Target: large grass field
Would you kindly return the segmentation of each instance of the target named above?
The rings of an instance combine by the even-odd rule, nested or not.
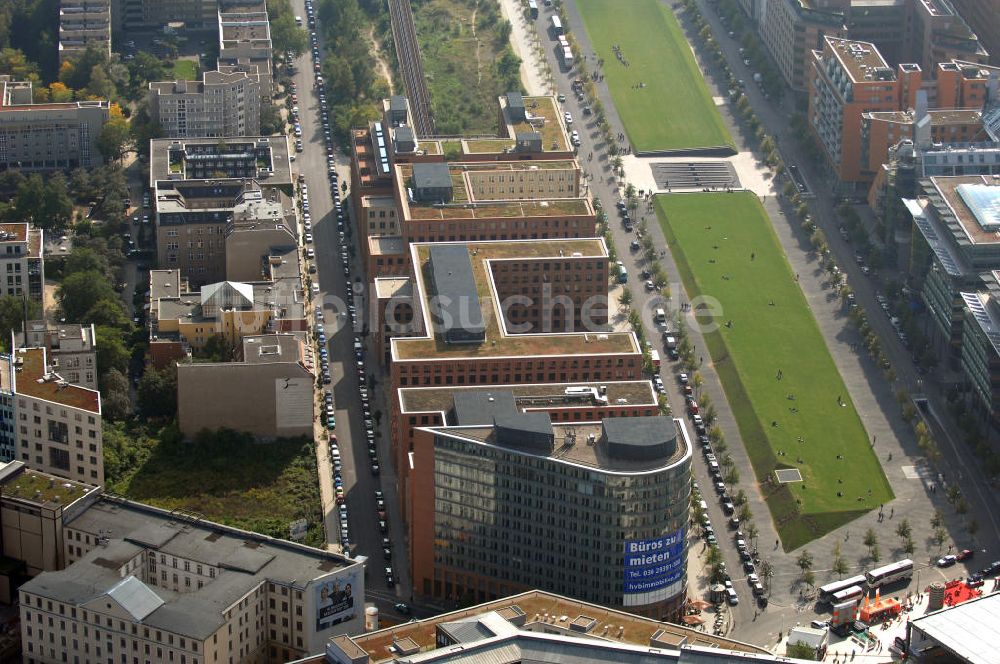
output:
[[[592,45],[604,62],[603,73],[634,151],[681,149],[734,145],[714,103],[695,59],[676,19],[670,10],[658,0],[629,0],[614,2],[606,0],[577,0]],[[619,45],[628,68],[618,60],[613,50],[614,45]]]
[[[892,499],[890,487],[810,309],[766,215],[754,193],[667,194],[656,198],[657,214],[690,296],[701,295],[717,298],[721,307],[716,330],[705,334],[705,340],[786,550],[793,549]],[[773,481],[776,468],[799,468],[804,482],[778,485]]]

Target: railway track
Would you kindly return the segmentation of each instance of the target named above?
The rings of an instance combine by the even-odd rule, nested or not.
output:
[[[413,125],[419,137],[434,136],[434,126],[431,108],[431,101],[424,74],[411,6],[409,0],[388,0],[389,11],[394,41],[404,85],[409,99]]]

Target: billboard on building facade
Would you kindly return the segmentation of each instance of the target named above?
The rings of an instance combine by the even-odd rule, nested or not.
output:
[[[685,528],[673,532],[658,538],[646,540],[629,540],[625,542],[624,555],[623,593],[625,606],[639,606],[665,600],[682,591],[685,572]]]
[[[356,612],[364,607],[363,586],[359,571],[351,571],[316,583],[315,587],[316,611],[316,631],[320,632],[332,626],[352,619],[356,616]]]

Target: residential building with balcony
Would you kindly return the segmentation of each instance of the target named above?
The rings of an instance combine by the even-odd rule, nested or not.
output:
[[[692,446],[683,422],[664,417],[634,417],[554,424],[547,412],[519,413],[511,400],[500,399],[470,412],[462,425],[421,428],[415,433],[410,463],[409,501],[412,505],[408,542],[414,594],[431,599],[471,603],[536,588],[613,608],[624,609],[659,620],[679,622],[687,599],[687,531],[690,497]]]
[[[269,100],[274,93],[273,82],[273,57],[269,21],[264,0],[237,0],[233,2],[219,2],[217,22],[219,38],[219,54],[217,64],[218,71],[229,74],[241,72],[249,76],[257,82],[262,100]]]
[[[316,360],[306,334],[283,334],[243,336],[232,362],[182,362],[177,365],[178,426],[186,438],[194,438],[200,431],[224,428],[251,434],[260,441],[285,437],[306,436],[311,438],[313,433]]]
[[[243,72],[224,73],[217,71],[208,71],[203,74],[201,81],[178,80],[149,83],[149,108],[151,116],[162,128],[165,136],[173,138],[221,138],[258,136],[260,131],[261,91],[259,81]]]
[[[53,371],[44,348],[19,348],[9,355],[0,356],[0,398],[6,421],[12,423],[0,434],[0,453],[4,460],[16,459],[37,470],[75,481],[97,485],[104,484],[101,407],[101,397],[98,391],[71,384]]]
[[[12,347],[45,348],[52,369],[71,384],[94,390],[98,390],[98,382],[96,356],[96,337],[94,325],[60,323],[53,326],[45,320],[29,321],[24,335],[14,334]]]
[[[59,57],[61,62],[69,58],[75,58],[84,52],[91,43],[98,43],[110,58],[111,52],[111,0],[60,0],[59,23]]]
[[[2,223],[0,227],[0,280],[0,295],[18,297],[27,296],[41,307],[43,303],[44,273],[43,237],[44,231],[33,228],[27,223]]]
[[[114,29],[123,32],[140,29],[161,29],[169,23],[178,22],[194,28],[208,28],[213,26],[217,19],[219,0],[111,0],[111,10]]]
[[[15,168],[22,171],[70,170],[76,168],[93,168],[104,163],[98,147],[98,140],[104,125],[109,119],[109,102],[105,100],[58,103],[33,103],[32,83],[12,81],[9,76],[0,76],[0,170]]]

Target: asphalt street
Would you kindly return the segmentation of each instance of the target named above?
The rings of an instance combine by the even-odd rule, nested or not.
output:
[[[360,386],[353,346],[356,333],[345,310],[346,281],[349,277],[354,285],[359,323],[365,319],[363,302],[360,261],[352,259],[357,255],[356,234],[349,232],[346,242],[352,257],[350,277],[345,275],[340,255],[340,242],[327,170],[327,147],[324,135],[311,55],[307,53],[296,60],[298,96],[304,152],[298,154],[292,170],[304,174],[309,195],[313,228],[315,258],[320,294],[311,298],[310,313],[318,303],[323,306],[325,331],[327,336],[336,416],[336,434],[343,464],[342,474],[348,512],[350,556],[368,556],[366,595],[388,617],[404,618],[391,607],[404,598],[409,599],[409,591],[400,584],[388,588],[383,569],[389,563],[396,570],[405,557],[398,514],[394,514],[395,501],[387,494],[386,502],[390,509],[388,533],[392,546],[392,561],[385,562],[374,490],[395,491],[393,477],[387,467],[378,477],[371,473],[359,394]],[[336,506],[326,502],[324,506],[328,539],[339,550],[340,524]],[[333,470],[326,441],[317,439],[320,480],[330,487]],[[336,152],[340,182],[346,182],[350,172],[345,158]],[[379,442],[379,461],[383,469],[389,458],[388,442]],[[304,0],[291,0],[295,14],[306,16]],[[344,193],[343,209],[350,209]],[[347,220],[348,232],[353,226],[353,220]],[[375,370],[374,359],[366,369]]]

